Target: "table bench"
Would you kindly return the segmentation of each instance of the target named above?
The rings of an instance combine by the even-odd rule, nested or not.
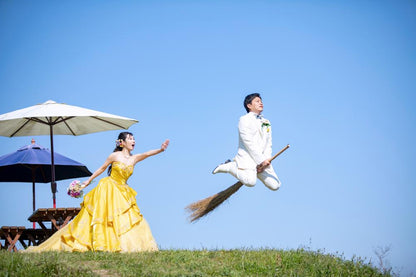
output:
[[[15,251],[16,253],[18,250],[16,244],[23,232],[26,228],[23,226],[2,226],[0,230],[0,239],[5,241],[4,242],[4,246],[0,241],[1,249],[6,249],[11,252]]]
[[[36,246],[43,242],[51,236],[52,236],[55,231],[51,229],[43,230],[45,229],[37,229],[27,228],[23,226],[2,226],[0,230],[0,243],[1,249],[6,249],[11,252],[17,252],[18,250],[15,244],[19,241],[24,248],[26,248],[32,245]],[[4,246],[1,242],[1,240],[4,240]]]

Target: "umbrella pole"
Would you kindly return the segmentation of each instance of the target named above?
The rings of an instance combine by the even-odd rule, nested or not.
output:
[[[35,174],[36,168],[34,166],[30,167],[32,168],[32,188],[33,204],[33,212],[34,212],[36,208],[34,207],[36,207],[35,202]],[[33,223],[33,229],[37,228],[36,227],[36,223],[34,221]]]
[[[33,211],[35,211],[35,182],[33,179],[32,186],[33,202]],[[37,228],[36,227],[36,223],[34,221],[33,223],[33,229]]]
[[[31,169],[32,167],[32,190],[33,202],[32,200],[33,204],[33,210],[34,212],[36,208],[34,207],[36,207],[35,202],[35,167],[32,166]]]
[[[53,197],[53,208],[56,208],[56,195],[55,197],[56,189],[55,175],[54,156],[53,137],[53,129],[52,122],[50,122],[50,133],[51,151],[51,186]]]

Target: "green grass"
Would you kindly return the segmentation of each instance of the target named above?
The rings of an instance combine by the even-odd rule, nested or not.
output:
[[[349,276],[392,276],[390,272],[382,272],[361,258],[355,258],[351,260],[347,260],[340,256],[301,249],[294,250],[254,249],[240,250],[163,250],[152,253],[135,253],[127,254],[98,252],[76,253],[51,252],[41,253],[11,253],[4,251],[0,251],[0,276]]]

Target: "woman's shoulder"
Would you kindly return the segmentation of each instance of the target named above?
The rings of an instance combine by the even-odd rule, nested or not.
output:
[[[111,163],[116,161],[119,160],[118,158],[120,154],[119,151],[117,152],[113,152],[109,155],[107,160]]]

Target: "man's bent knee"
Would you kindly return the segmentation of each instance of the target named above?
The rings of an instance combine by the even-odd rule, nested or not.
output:
[[[255,170],[239,170],[237,174],[237,179],[242,183],[247,186],[251,187],[255,186],[257,179],[257,175]]]
[[[240,176],[242,177],[244,177],[239,180],[245,185],[251,187],[255,186],[257,180],[257,176],[252,174],[244,176]]]
[[[264,184],[271,190],[275,191],[279,189],[281,185],[281,182],[277,180],[273,179],[269,179],[271,180],[267,180]]]
[[[243,184],[249,187],[254,187],[256,183],[256,180],[254,180],[254,182],[249,180],[240,181],[243,183]]]

